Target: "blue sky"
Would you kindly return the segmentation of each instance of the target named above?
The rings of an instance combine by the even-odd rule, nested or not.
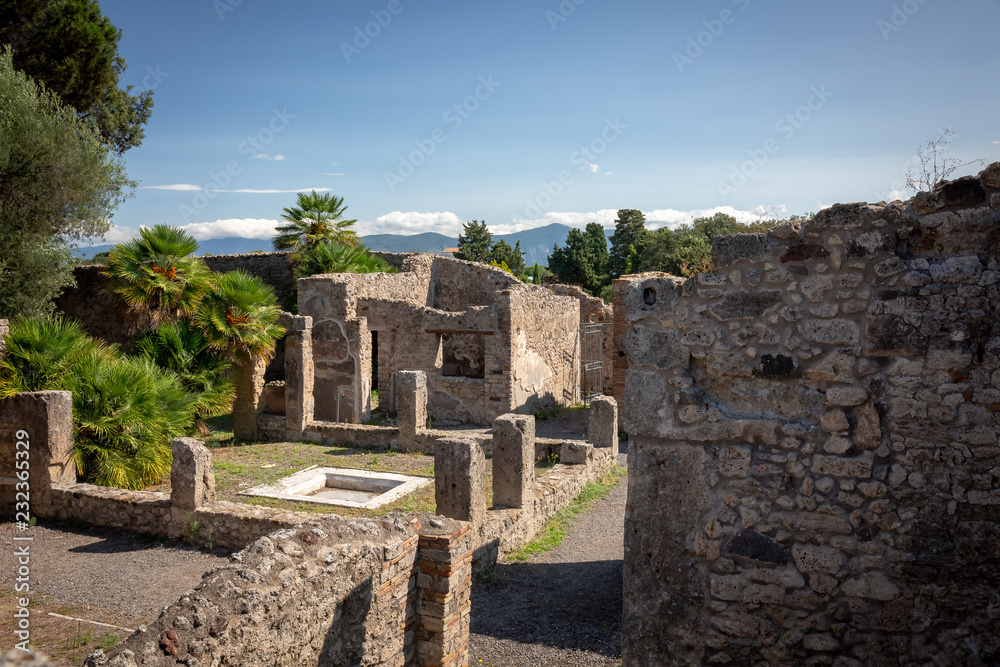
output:
[[[186,226],[200,239],[228,236],[267,237],[299,189],[326,189],[344,198],[361,233],[459,233],[463,220],[482,219],[498,234],[555,222],[581,226],[594,219],[612,227],[616,208],[641,208],[651,227],[675,225],[710,211],[802,213],[840,202],[906,197],[905,174],[921,145],[949,127],[955,134],[949,158],[999,160],[1000,50],[994,35],[1000,20],[999,0],[720,0],[672,3],[634,0],[511,0],[501,3],[408,0],[255,2],[251,0],[102,0],[101,9],[124,33],[119,50],[129,64],[123,83],[154,90],[155,108],[142,146],[126,153],[127,173],[141,185],[115,215],[109,242],[131,236],[139,226],[163,223]]]

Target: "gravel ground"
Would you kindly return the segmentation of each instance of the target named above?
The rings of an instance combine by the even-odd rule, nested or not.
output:
[[[55,605],[94,611],[88,619],[134,628],[137,624],[154,620],[161,609],[198,584],[206,571],[228,562],[229,552],[217,548],[210,554],[198,549],[128,533],[72,526],[67,524],[39,524],[18,535],[30,536],[31,593],[42,593]],[[0,554],[0,586],[11,590],[17,567],[13,550],[15,529],[11,523],[0,526],[0,537],[4,545]]]
[[[620,636],[622,605],[622,570],[625,504],[628,484],[623,480],[605,499],[596,502],[590,511],[574,521],[564,542],[555,550],[531,557],[526,562],[497,565],[497,572],[506,583],[490,586],[476,581],[472,595],[470,665],[489,665],[495,667],[600,667],[620,665]],[[624,452],[618,462],[625,465]]]

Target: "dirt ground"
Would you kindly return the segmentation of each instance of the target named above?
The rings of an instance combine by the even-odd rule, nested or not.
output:
[[[218,549],[209,552],[145,536],[91,529],[64,523],[38,524],[21,533],[10,523],[0,524],[0,635],[3,639],[2,653],[13,646],[13,621],[18,599],[26,594],[14,591],[17,564],[14,549],[28,543],[30,556],[30,644],[51,658],[56,664],[78,667],[86,656],[98,647],[109,648],[141,624],[153,621],[163,608],[200,583],[203,573],[228,561],[229,551]],[[14,535],[32,537],[31,541],[13,541]],[[83,620],[79,621],[50,616],[50,612]],[[96,621],[120,628],[100,626],[85,621]]]

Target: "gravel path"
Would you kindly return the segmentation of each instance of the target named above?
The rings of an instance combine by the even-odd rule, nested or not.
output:
[[[564,542],[555,550],[531,557],[526,562],[497,565],[497,571],[508,583],[490,586],[477,582],[473,587],[471,620],[470,665],[501,667],[580,667],[620,665],[620,635],[622,604],[622,570],[625,504],[628,483],[624,480],[603,500],[594,503],[591,510],[574,521]],[[621,454],[619,464],[624,465],[625,454]]]
[[[129,533],[71,526],[67,524],[35,525],[21,535],[31,536],[30,559],[32,593],[42,593],[55,605],[93,611],[87,619],[135,628],[137,624],[154,620],[161,609],[198,584],[206,571],[228,562],[228,552],[217,549],[211,554],[186,546],[169,546],[169,540],[159,541]],[[16,570],[12,524],[3,524],[0,528],[0,539],[4,545],[0,554],[0,587],[11,589]]]

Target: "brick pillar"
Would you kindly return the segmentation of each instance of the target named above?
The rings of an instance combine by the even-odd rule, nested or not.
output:
[[[493,501],[495,506],[533,509],[534,502],[535,418],[530,415],[506,414],[493,421],[492,451],[493,455]]]
[[[617,457],[619,449],[618,436],[618,416],[617,403],[614,398],[606,396],[595,397],[591,402],[588,429],[588,440],[595,448],[611,448],[613,456]]]
[[[396,382],[396,403],[397,421],[401,438],[407,441],[411,441],[415,438],[417,431],[425,429],[427,417],[427,384],[426,373],[422,371],[398,371]]]
[[[237,359],[233,365],[235,374],[236,396],[233,407],[234,425],[234,437],[239,440],[256,440],[258,436],[257,425],[257,417],[264,411],[264,376],[267,364],[267,360],[261,356],[249,359]]]
[[[307,316],[296,316],[291,318],[286,330],[285,349],[285,403],[286,429],[301,435],[314,417],[314,391],[315,375],[312,350],[312,318]]]
[[[467,667],[470,623],[472,563],[472,532],[470,524],[458,521],[434,519],[433,524],[421,529],[417,558],[419,573],[417,577],[417,666],[422,667]]]
[[[190,438],[177,438],[172,441],[171,490],[171,506],[183,510],[192,511],[205,504],[215,501],[215,480],[211,454],[201,441]]]
[[[435,447],[435,496],[437,512],[450,518],[471,522],[477,526],[483,523],[486,511],[485,490],[485,457],[482,449],[474,440],[461,438],[444,438],[437,441]]]

